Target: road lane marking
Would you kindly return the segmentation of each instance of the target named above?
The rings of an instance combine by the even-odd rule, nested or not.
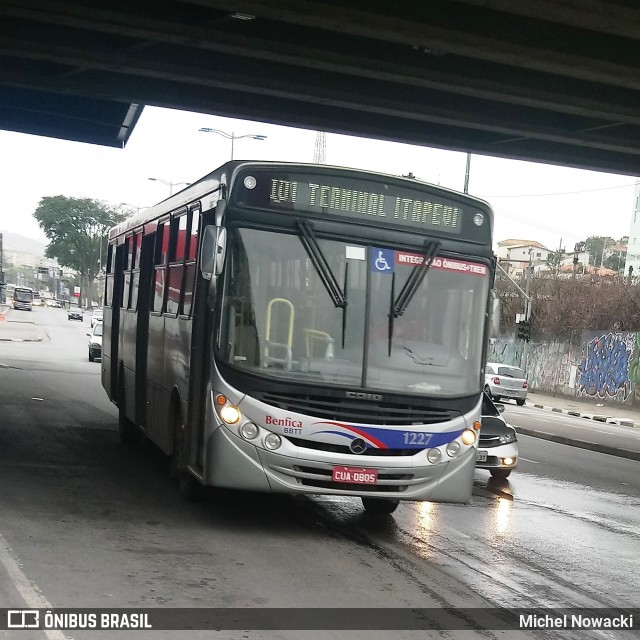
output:
[[[538,464],[540,463],[539,461],[535,461],[521,457],[519,457],[519,460],[529,462],[534,464]]]
[[[4,567],[17,590],[29,609],[52,609],[52,606],[38,587],[27,578],[14,559],[9,550],[9,545],[5,538],[0,533],[0,562]],[[58,630],[41,630],[49,640],[72,640],[71,636]],[[16,603],[15,609],[22,608],[19,603]]]

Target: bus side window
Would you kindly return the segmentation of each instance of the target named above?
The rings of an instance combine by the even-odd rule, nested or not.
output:
[[[200,213],[197,208],[189,212],[189,237],[188,252],[186,258],[184,291],[182,303],[182,315],[191,316],[197,271],[196,264],[198,253],[198,244],[200,221]]]
[[[104,307],[112,307],[114,282],[113,267],[115,259],[114,252],[115,254],[115,245],[109,243],[108,247],[107,260],[107,271],[105,285]]]
[[[121,304],[121,308],[126,309],[129,307],[129,301],[131,278],[130,268],[131,264],[131,255],[132,237],[127,237],[125,241],[124,258],[125,262],[123,266],[123,286]]]
[[[156,232],[155,244],[153,293],[152,300],[152,310],[156,312],[163,312],[163,307],[166,272],[166,262],[168,255],[169,235],[166,221],[158,224]]]
[[[131,269],[131,291],[130,295],[129,308],[133,310],[137,310],[137,305],[140,275],[140,262],[142,238],[142,229],[133,235],[131,251],[133,251]]]

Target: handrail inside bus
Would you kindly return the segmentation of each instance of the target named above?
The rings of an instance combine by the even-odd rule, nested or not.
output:
[[[267,306],[265,336],[264,359],[264,366],[267,367],[271,364],[284,364],[289,371],[292,367],[292,346],[295,311],[294,305],[288,299],[280,298],[272,298]],[[280,343],[271,341],[271,324],[273,308],[276,305],[284,305],[288,310],[289,318],[288,322],[287,343]],[[285,350],[285,358],[274,356],[269,354],[270,347],[276,350]]]

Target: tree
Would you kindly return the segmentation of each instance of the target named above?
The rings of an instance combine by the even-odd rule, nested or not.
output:
[[[106,203],[86,198],[74,198],[58,195],[41,199],[33,215],[49,240],[45,253],[46,257],[55,258],[63,266],[79,273],[83,294],[87,296],[89,287],[99,273],[106,256],[108,232],[111,227],[123,220],[125,216],[118,210],[109,207]]]
[[[589,254],[589,264],[598,267],[603,263],[603,256],[606,246],[612,246],[615,242],[612,237],[593,236],[589,236],[585,242],[585,249]]]
[[[625,263],[626,259],[626,252],[618,252],[616,251],[610,255],[605,258],[602,265],[617,272],[624,268]]]
[[[532,335],[534,341],[571,340],[585,330],[629,331],[640,332],[640,284],[633,284],[625,277],[605,277],[583,276],[566,278],[550,275],[532,278],[529,291],[532,301]],[[506,333],[515,333],[515,315],[523,311],[524,301],[522,296],[508,279],[496,274],[495,289],[501,303],[501,328]]]
[[[564,249],[560,249],[556,251],[550,251],[546,260],[547,264],[553,273],[558,273],[561,264],[564,257]]]

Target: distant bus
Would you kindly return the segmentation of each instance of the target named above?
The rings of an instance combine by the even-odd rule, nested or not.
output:
[[[12,304],[14,309],[32,311],[33,301],[33,293],[30,288],[20,287],[15,287],[13,291]]]
[[[475,465],[492,284],[495,266],[492,248],[493,213],[487,203],[463,194],[410,179],[327,166],[232,161],[164,201],[118,225],[110,231],[105,292],[102,383],[118,410],[121,439],[134,440],[140,430],[170,456],[184,496],[190,497],[203,485],[258,491],[356,496],[374,513],[391,513],[401,499],[467,503],[470,499]]]

